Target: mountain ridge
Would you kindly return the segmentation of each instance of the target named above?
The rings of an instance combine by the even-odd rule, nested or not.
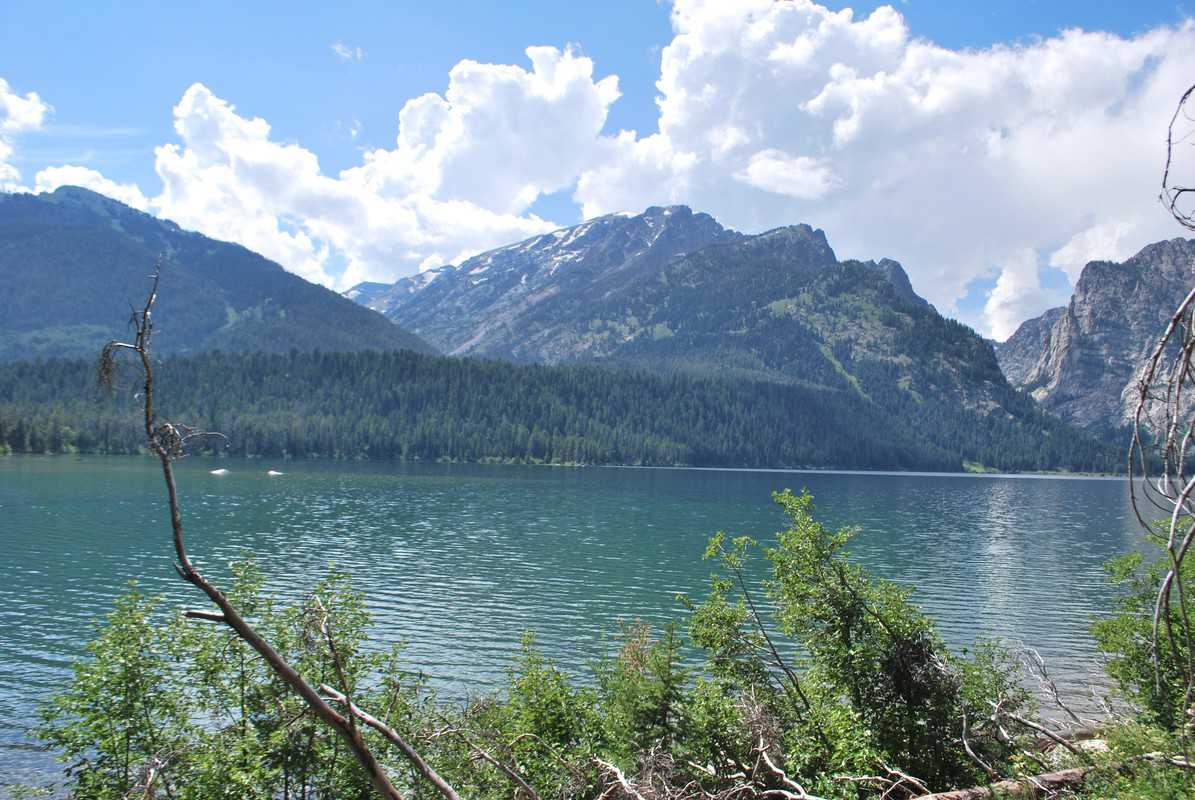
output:
[[[839,260],[823,231],[806,224],[783,226],[753,236],[725,230],[712,218],[684,207],[654,208],[641,215],[612,215],[524,241],[396,283],[386,315],[453,354],[550,365],[590,363],[649,371],[771,383],[820,392],[823,403],[850,396],[894,424],[912,424],[936,445],[950,451],[968,428],[987,429],[999,421],[1010,441],[1048,435],[1034,401],[1011,386],[1001,371],[993,345],[967,326],[945,317],[915,292],[902,266],[894,260]],[[633,238],[628,248],[627,230],[661,235]],[[794,394],[793,414],[803,413]]]
[[[455,266],[447,266],[396,281],[384,304],[371,300],[372,306],[449,352],[536,363],[623,362],[640,366],[677,368],[862,391],[887,391],[851,369],[857,353],[899,363],[903,356],[889,341],[920,325],[934,327],[947,339],[966,338],[966,358],[979,364],[983,382],[1004,383],[990,348],[956,323],[947,326],[933,306],[916,294],[902,266],[894,260],[839,262],[824,232],[807,224],[784,225],[752,236],[725,229],[710,216],[681,205],[602,217],[484,253]],[[942,388],[914,369],[890,382],[901,392],[918,380],[925,393]],[[627,249],[601,239],[622,236],[629,230],[651,233]],[[852,328],[851,312],[873,324],[871,341]],[[495,264],[504,270],[505,279],[482,286]],[[826,316],[825,306],[842,306],[835,320]],[[989,397],[967,401],[976,408],[993,403]],[[958,381],[950,380],[949,392],[961,397]],[[554,277],[567,269],[581,276]],[[601,256],[582,250],[590,244]]]
[[[738,238],[742,235],[725,229],[707,214],[696,213],[684,206],[652,207],[640,215],[610,214],[478,254],[456,266],[448,265],[397,280],[385,296],[376,296],[371,306],[451,355],[490,355],[503,346],[494,342],[480,349],[478,343],[492,336],[508,344],[542,323],[543,319],[567,313],[575,297],[602,293],[628,272],[654,267],[707,244]],[[511,329],[515,322],[525,322],[526,328]],[[361,290],[360,284],[348,293]]]
[[[0,194],[0,292],[6,297],[7,313],[0,323],[0,359],[94,355],[107,339],[125,336],[129,305],[143,300],[149,274],[160,257],[163,261],[158,347],[161,353],[187,353],[216,349],[246,351],[405,349],[433,353],[434,349],[400,327],[325,288],[310,283],[239,244],[217,241],[80,187],[63,187],[46,194]]]
[[[684,452],[737,453],[734,463],[846,463],[866,449],[868,463],[959,467],[976,458],[1019,469],[1106,460],[1090,442],[1042,413],[1000,374],[991,345],[917,296],[901,266],[893,261],[839,261],[824,232],[808,225],[789,225],[749,237],[682,206],[654,207],[641,215],[611,215],[478,255],[455,268],[447,265],[396,285],[411,319],[426,321],[451,351],[490,358],[378,361],[333,352],[411,349],[418,341],[381,315],[328,291],[239,246],[212,240],[78,188],[45,196],[0,195],[0,289],[16,300],[0,331],[0,358],[26,360],[13,365],[11,450],[36,450],[30,431],[42,430],[50,447],[64,427],[91,435],[106,422],[81,405],[62,405],[60,414],[43,399],[54,395],[43,379],[52,373],[67,381],[86,378],[76,365],[50,356],[91,358],[106,339],[124,334],[121,321],[141,298],[156,254],[165,253],[164,287],[156,315],[161,356],[198,357],[216,349],[246,356],[224,362],[240,371],[239,403],[252,397],[255,388],[278,394],[277,412],[290,421],[281,429],[272,412],[244,408],[243,418],[256,420],[244,440],[314,436],[321,454],[345,453],[318,420],[339,414],[360,449],[404,457],[506,457],[502,453],[537,453],[535,441],[571,453],[600,419],[615,460],[657,443],[674,463],[691,463]],[[391,417],[400,387],[386,381],[420,380],[417,416]],[[357,301],[382,304],[396,292],[376,284],[357,287]],[[466,426],[478,436],[473,456],[454,451],[455,432]],[[509,442],[495,452],[486,444],[489,428],[481,419],[502,425]],[[198,397],[230,395],[232,383],[221,387],[216,366]],[[765,443],[782,428],[790,433],[784,454]],[[517,418],[492,415],[508,399],[519,399]],[[553,427],[564,403],[572,409],[570,427]],[[22,395],[22,385],[50,390],[39,398]],[[455,403],[454,417],[443,417],[435,404]],[[269,353],[290,355],[290,362],[268,360]],[[385,375],[356,374],[355,370],[384,369]],[[501,366],[495,358],[531,363]]]

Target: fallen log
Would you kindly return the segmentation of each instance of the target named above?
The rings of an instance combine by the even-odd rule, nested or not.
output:
[[[1051,792],[1080,785],[1093,767],[1079,767],[1022,779],[1002,781],[986,786],[969,788],[922,796],[919,800],[985,800],[989,798],[1040,798],[1049,796]]]

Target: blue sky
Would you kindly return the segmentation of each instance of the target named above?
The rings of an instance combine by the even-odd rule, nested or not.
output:
[[[409,98],[444,89],[448,70],[461,59],[506,64],[520,62],[528,44],[575,45],[594,60],[599,75],[618,74],[623,97],[612,106],[606,128],[656,130],[655,88],[661,49],[671,38],[668,4],[650,0],[589,3],[531,0],[508,4],[467,0],[441,3],[346,2],[331,4],[214,2],[195,5],[134,2],[115,4],[54,3],[7,0],[0,6],[0,76],[19,89],[36,91],[56,109],[51,127],[18,153],[17,163],[29,170],[64,161],[89,164],[114,179],[154,187],[152,148],[172,137],[170,108],[192,82],[200,81],[247,113],[267,118],[280,138],[299,141],[318,154],[326,170],[337,171],[359,161],[359,148],[392,145],[398,108]],[[896,4],[914,33],[950,48],[979,47],[1054,34],[1070,26],[1129,34],[1190,16],[1183,3],[1055,0],[977,3],[910,0]],[[335,41],[363,51],[361,62],[341,60],[330,47]],[[862,17],[884,2],[828,2],[830,8],[851,7]],[[362,125],[356,142],[347,131],[355,119]]]
[[[0,76],[17,95],[33,92],[53,109],[41,126],[10,135],[11,161],[28,184],[45,167],[70,164],[94,170],[115,183],[134,184],[151,200],[163,189],[155,169],[154,147],[179,140],[172,109],[197,81],[242,117],[268,120],[271,142],[298,145],[318,158],[324,176],[361,165],[364,151],[395,148],[399,111],[407,101],[429,92],[445,94],[453,66],[464,60],[529,69],[525,47],[546,44],[590,59],[594,81],[617,75],[620,97],[606,104],[599,139],[629,128],[644,139],[659,130],[658,88],[662,51],[677,35],[669,2],[574,3],[549,2],[335,3],[78,4],[6,0],[0,7]],[[1000,44],[1031,46],[1070,28],[1110,32],[1128,43],[1162,26],[1179,26],[1190,15],[1183,4],[1168,2],[1018,2],[966,3],[912,0],[894,5],[910,35],[954,52],[983,51]],[[917,288],[953,313],[981,327],[985,304],[1011,256],[992,244],[972,258],[988,260],[956,288],[935,297],[927,288],[938,274],[907,262],[924,254],[890,234],[869,237],[829,227],[844,214],[824,213],[804,185],[779,191],[788,204],[774,214],[731,210],[716,215],[745,230],[781,221],[823,223],[832,243],[843,242],[850,256],[896,255],[905,260]],[[538,196],[526,207],[485,209],[525,220],[501,230],[531,231],[530,217],[561,224],[576,222],[584,208],[607,210],[603,203],[681,201],[700,207],[703,194],[685,197],[686,181],[678,180],[665,197],[627,190],[600,201],[579,196],[575,180],[541,185]],[[1058,297],[1067,284],[1065,268],[1050,264],[1051,254],[1081,232],[1077,222],[1024,244],[1038,255],[1036,294],[1026,308]],[[783,151],[785,157],[760,163],[807,166],[831,150],[828,138],[806,152],[774,136],[755,151],[755,157]],[[346,264],[367,260],[328,244],[325,281],[348,274]],[[320,249],[319,226],[290,211],[277,213],[278,231],[307,231]],[[861,21],[882,4],[829,2],[831,11],[851,6]],[[458,256],[450,242],[422,259]],[[460,244],[461,252],[488,240],[481,233]],[[361,268],[362,277],[383,277],[381,267]],[[839,169],[824,186],[843,186]],[[742,184],[747,169],[742,163],[733,174]],[[932,225],[909,238],[932,237]],[[415,269],[416,260],[384,277]]]

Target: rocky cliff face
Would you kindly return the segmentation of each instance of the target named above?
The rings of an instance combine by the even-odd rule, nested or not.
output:
[[[1011,382],[1029,392],[1042,406],[1069,422],[1098,432],[1114,432],[1130,422],[1136,405],[1135,387],[1138,369],[1159,338],[1174,311],[1195,281],[1195,240],[1176,239],[1151,244],[1124,263],[1092,262],[1084,268],[1069,305],[1027,322],[998,350],[1000,362]]]
[[[1048,346],[1053,326],[1067,312],[1067,307],[1063,306],[1047,310],[1039,317],[1025,321],[1009,339],[1002,343],[996,343],[996,350],[1001,368],[1008,379],[1014,386],[1023,386]]]

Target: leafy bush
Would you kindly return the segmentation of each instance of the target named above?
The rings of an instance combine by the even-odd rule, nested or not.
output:
[[[1018,684],[1012,659],[993,643],[981,645],[972,658],[950,652],[937,634],[933,622],[909,601],[910,590],[876,578],[847,559],[845,548],[854,530],[829,531],[813,518],[812,496],[785,491],[774,496],[789,518],[790,527],[779,534],[777,546],[763,550],[773,573],[766,585],[766,598],[775,608],[777,627],[792,640],[777,644],[753,599],[743,570],[756,542],[744,537],[728,541],[721,533],[712,540],[706,556],[718,558],[727,575],[714,578],[709,598],[693,610],[693,639],[710,652],[709,670],[737,692],[758,698],[776,728],[785,731],[784,750],[789,767],[800,774],[857,773],[884,763],[938,786],[967,785],[984,776],[962,743],[964,735],[973,752],[986,763],[1006,763],[1016,751],[989,718],[997,700],[1005,712],[1017,713],[1030,705],[1028,693]]]
[[[1191,654],[1187,652],[1181,632],[1191,621],[1183,618],[1183,610],[1177,602],[1171,605],[1169,619],[1163,614],[1160,618],[1162,635],[1158,637],[1156,671],[1153,645],[1155,604],[1169,562],[1159,559],[1148,561],[1139,553],[1116,558],[1108,566],[1109,577],[1124,590],[1117,600],[1114,614],[1093,624],[1093,632],[1101,649],[1109,655],[1106,671],[1115,682],[1122,696],[1140,710],[1143,721],[1173,732],[1184,724],[1195,724],[1195,717],[1189,716],[1184,665]],[[1189,568],[1180,577],[1186,597],[1195,597],[1195,576]],[[1168,626],[1180,634],[1172,640],[1165,632]]]
[[[244,644],[226,628],[157,613],[157,601],[133,589],[119,600],[89,648],[91,658],[77,663],[70,684],[44,707],[37,735],[66,762],[71,797],[104,800],[137,796],[205,800],[212,798],[336,798],[368,796],[371,787],[337,739]],[[360,702],[384,710],[397,728],[416,718],[412,708],[419,680],[399,670],[395,653],[367,653],[363,648],[366,617],[360,595],[349,590],[346,575],[332,572],[303,603],[278,610],[261,591],[261,573],[251,561],[235,563],[230,598],[258,622],[277,648],[305,675],[332,680],[334,663],[317,630],[323,618],[334,629],[352,694]]]

